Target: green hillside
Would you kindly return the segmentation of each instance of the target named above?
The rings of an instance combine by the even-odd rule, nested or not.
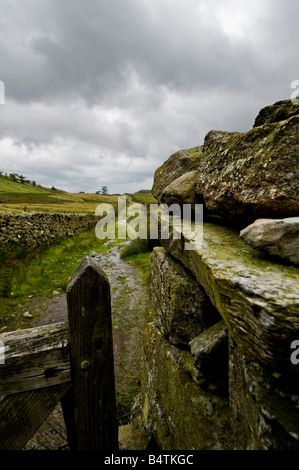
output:
[[[38,211],[61,212],[68,213],[72,212],[87,213],[94,213],[97,205],[103,202],[108,202],[114,205],[118,202],[116,196],[83,193],[70,193],[57,189],[46,188],[39,185],[34,185],[31,183],[22,183],[0,175],[0,211],[19,213],[25,211]]]
[[[35,184],[26,182],[22,183],[19,181],[15,181],[8,177],[1,176],[0,177],[0,194],[5,193],[36,193],[40,194],[42,193],[47,194],[52,191],[50,188],[46,188]],[[64,191],[59,190],[55,190],[61,193]]]
[[[0,175],[0,211],[19,213],[26,211],[51,212],[61,212],[68,213],[72,212],[81,213],[94,213],[97,206],[102,203],[109,203],[116,207],[118,200],[118,195],[106,195],[91,193],[71,193],[55,188],[48,188],[29,182],[25,182],[15,181],[11,178]],[[145,193],[140,193],[130,194],[132,201],[141,203],[146,205],[157,202],[156,201],[149,190]]]

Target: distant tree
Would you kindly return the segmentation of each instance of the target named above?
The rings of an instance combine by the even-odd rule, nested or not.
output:
[[[103,195],[107,195],[109,192],[107,186],[105,185],[106,186],[102,186],[101,192]]]
[[[25,183],[25,178],[27,178],[22,175],[19,175],[20,182],[23,184]]]
[[[35,186],[36,186],[36,182],[34,181],[32,181],[32,185]]]
[[[53,185],[51,189],[51,190],[55,191],[56,189]]]

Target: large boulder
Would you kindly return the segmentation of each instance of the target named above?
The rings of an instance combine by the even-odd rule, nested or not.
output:
[[[299,186],[298,169],[299,141],[298,137],[299,127],[299,114],[285,120],[256,127],[246,133],[211,131],[206,135],[196,185],[197,195],[204,200],[207,210],[222,217],[231,222],[244,223],[251,223],[258,218],[281,218],[297,216],[299,212]]]
[[[186,173],[199,169],[202,147],[200,146],[176,152],[169,157],[156,171],[154,175],[154,181],[152,189],[152,193],[155,198],[161,203],[161,197],[164,190],[169,184]]]

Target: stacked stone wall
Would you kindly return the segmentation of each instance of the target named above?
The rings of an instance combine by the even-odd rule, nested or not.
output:
[[[203,240],[191,250],[184,250],[184,243],[192,241],[192,234],[183,231],[180,240],[170,234],[169,239],[160,239],[162,246],[153,250],[150,264],[151,278],[150,289],[154,321],[145,330],[141,390],[134,408],[133,423],[154,439],[160,449],[299,450],[299,273],[298,268],[299,226],[298,174],[294,164],[299,155],[298,124],[298,107],[287,101],[278,103],[261,111],[252,130],[245,134],[213,131],[208,134],[203,147],[178,152],[169,158],[155,173],[153,192],[160,203],[202,203],[204,207]]]
[[[95,215],[70,213],[71,214],[56,213],[25,212],[21,214],[5,213],[0,214],[0,246],[10,245],[25,246],[33,249],[50,243],[58,239],[67,238],[86,230],[96,222]]]

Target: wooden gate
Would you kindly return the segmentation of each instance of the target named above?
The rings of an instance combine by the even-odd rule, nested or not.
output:
[[[21,450],[57,404],[61,402],[67,433],[68,443],[71,450],[118,450],[118,431],[116,410],[111,311],[110,288],[108,280],[103,271],[87,256],[72,275],[67,289],[68,321],[29,329],[4,333],[0,337],[4,352],[0,367],[0,450]]]

